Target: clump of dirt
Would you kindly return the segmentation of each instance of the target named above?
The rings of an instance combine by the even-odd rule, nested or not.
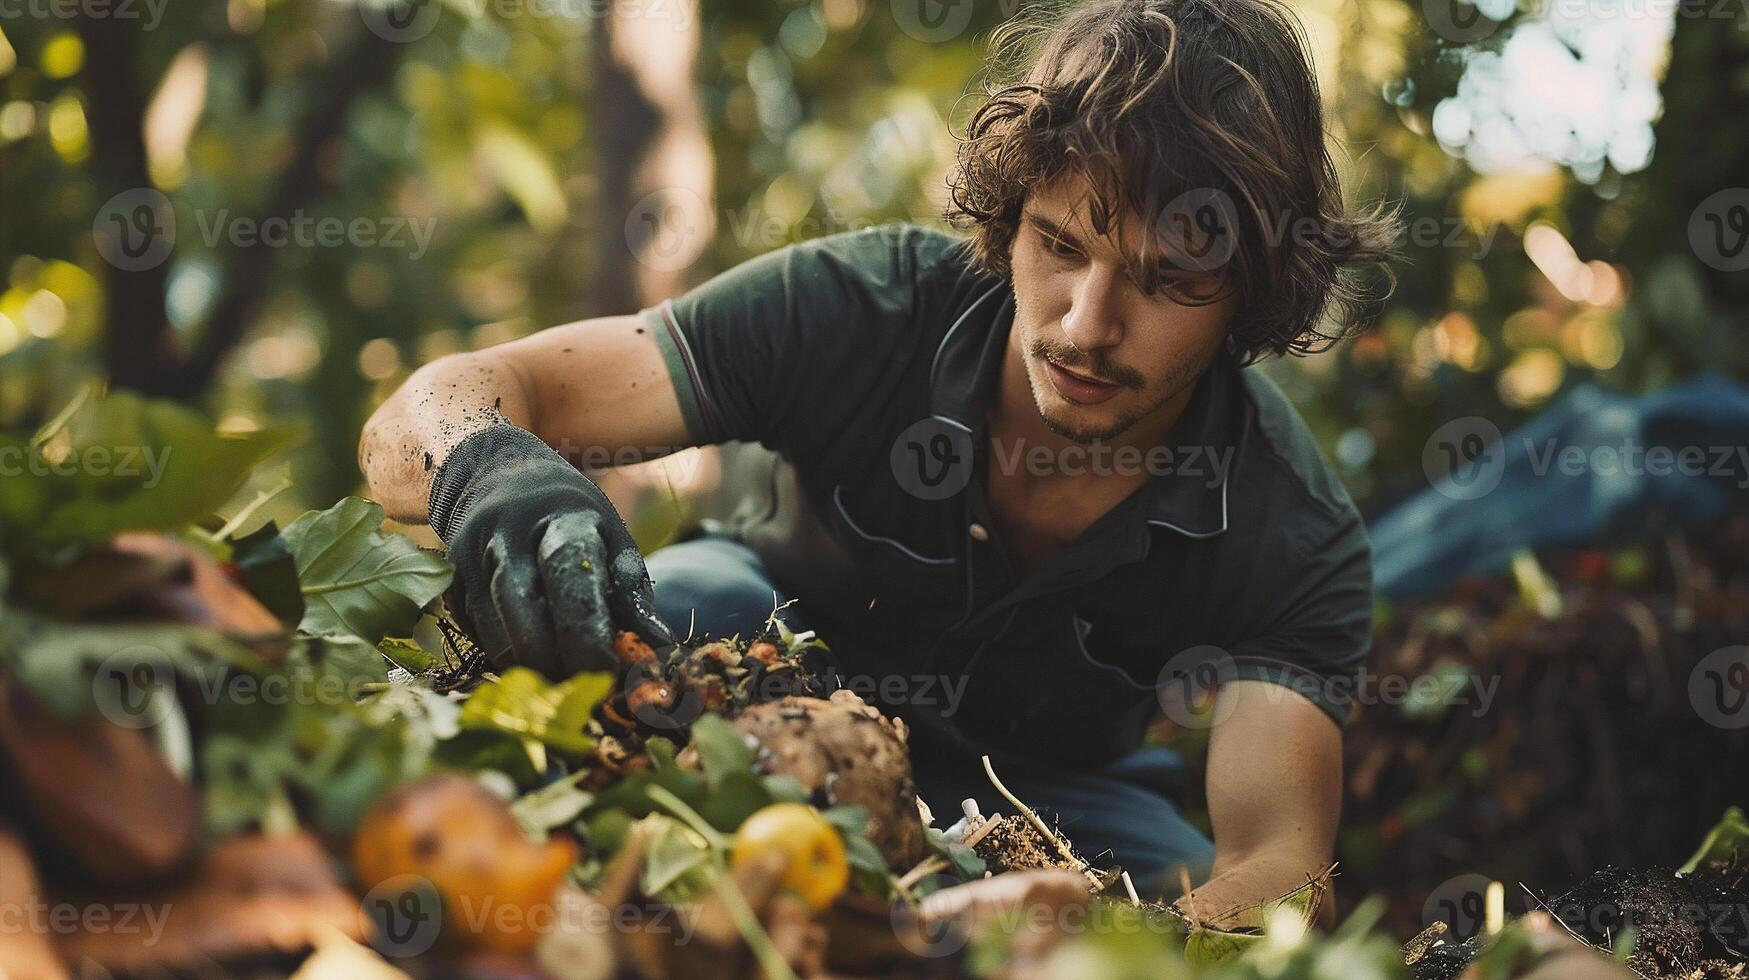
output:
[[[1575,933],[1594,945],[1606,946],[1630,926],[1638,933],[1634,951],[1627,965],[1648,976],[1690,978],[1741,975],[1730,971],[1749,959],[1749,891],[1742,880],[1731,881],[1705,870],[1678,877],[1666,868],[1632,869],[1606,868],[1595,873],[1573,889],[1548,904],[1553,915]]]
[[[705,640],[660,654],[630,632],[619,634],[615,651],[621,672],[610,695],[597,706],[587,731],[598,742],[592,761],[593,774],[583,785],[595,789],[651,764],[644,745],[650,738],[661,737],[682,745],[689,741],[691,724],[708,711],[732,719],[751,707],[793,697],[826,698],[834,685],[824,650],[807,646],[792,651],[770,627],[767,631],[747,639]]]
[[[999,818],[999,824],[990,830],[974,846],[974,851],[986,861],[990,871],[997,874],[1012,871],[1050,869],[1064,869],[1078,872],[1082,869],[1066,860],[1043,834],[1023,815],[1012,815]]]
[[[1548,912],[1580,940],[1606,951],[1631,927],[1635,937],[1634,950],[1625,963],[1643,977],[1676,980],[1736,980],[1749,975],[1749,880],[1704,869],[1679,877],[1666,868],[1612,868],[1598,870],[1570,890],[1543,903]],[[1463,943],[1432,946],[1414,965],[1415,980],[1452,980],[1487,945],[1479,936]]]

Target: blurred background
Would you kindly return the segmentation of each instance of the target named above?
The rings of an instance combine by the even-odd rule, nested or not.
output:
[[[957,128],[976,105],[984,40],[1022,0],[430,0],[415,7],[315,0],[0,0],[0,426],[30,430],[89,380],[197,404],[235,430],[301,418],[310,438],[256,480],[293,482],[266,511],[281,520],[363,488],[354,462],[358,429],[375,405],[422,362],[587,316],[633,311],[784,243],[895,220],[937,224]],[[1306,0],[1300,3],[1351,195],[1402,202],[1406,227],[1396,289],[1373,331],[1327,354],[1271,364],[1370,520],[1430,488],[1429,435],[1456,418],[1510,432],[1579,389],[1629,395],[1662,391],[1706,371],[1740,379],[1749,365],[1749,125],[1749,14],[1738,0],[1483,0]],[[1379,652],[1405,670],[1517,677],[1500,657],[1544,657],[1519,715],[1497,710],[1460,738],[1439,718],[1364,711],[1351,753],[1355,776],[1343,867],[1363,889],[1401,890],[1399,926],[1413,927],[1427,891],[1468,872],[1546,880],[1605,862],[1685,850],[1717,816],[1718,779],[1663,825],[1639,801],[1673,798],[1660,774],[1702,779],[1728,739],[1716,724],[1670,742],[1635,707],[1689,677],[1682,657],[1629,684],[1607,647],[1645,634],[1642,606],[1656,630],[1682,613],[1717,627],[1694,650],[1743,639],[1739,566],[1644,535],[1403,604],[1381,600]],[[692,464],[620,478],[648,542],[668,534],[684,495],[649,491],[712,472]],[[1662,762],[1596,756],[1597,739],[1615,726],[1675,756]],[[1619,654],[1630,665],[1677,642],[1668,630]],[[1695,607],[1697,568],[1727,597]],[[1561,826],[1527,834],[1525,822],[1559,804]],[[1557,778],[1549,768],[1581,756],[1586,764]]]

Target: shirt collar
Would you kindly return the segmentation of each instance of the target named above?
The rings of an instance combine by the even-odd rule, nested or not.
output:
[[[1229,526],[1229,486],[1244,449],[1244,435],[1250,426],[1252,409],[1236,367],[1223,353],[1202,377],[1172,432],[1170,461],[1149,483],[1141,511],[1149,525],[1164,527],[1191,538],[1209,538],[1223,533]],[[1014,296],[1006,284],[996,284],[977,296],[946,332],[932,361],[930,379],[930,412],[937,419],[966,431],[983,452],[986,410],[992,401],[1014,315]]]

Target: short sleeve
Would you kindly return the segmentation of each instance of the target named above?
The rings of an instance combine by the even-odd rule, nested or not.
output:
[[[1301,544],[1294,561],[1284,567],[1283,588],[1274,595],[1255,597],[1259,609],[1256,621],[1267,625],[1229,650],[1236,679],[1264,681],[1286,687],[1306,697],[1342,727],[1351,713],[1359,673],[1369,651],[1372,633],[1373,601],[1370,546],[1362,521],[1351,505],[1297,536]]]
[[[781,452],[793,452],[806,434],[840,432],[859,423],[860,394],[880,391],[889,378],[913,365],[925,338],[919,320],[919,291],[954,239],[940,233],[909,225],[886,225],[790,245],[735,266],[678,298],[641,311],[648,329],[655,331],[692,440],[703,445],[735,440],[756,441]]]

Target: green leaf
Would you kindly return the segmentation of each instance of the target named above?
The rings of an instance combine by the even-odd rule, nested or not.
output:
[[[925,830],[925,841],[931,851],[949,861],[959,876],[968,880],[982,877],[987,869],[987,862],[972,849],[950,841],[941,829],[928,826]]]
[[[413,674],[421,674],[442,666],[445,662],[441,656],[429,652],[409,638],[388,637],[377,644],[378,651],[396,665]]]
[[[39,544],[102,540],[124,530],[172,530],[211,514],[240,488],[255,465],[298,438],[297,427],[278,427],[245,434],[220,434],[202,415],[174,403],[148,401],[123,391],[79,407],[64,433],[52,436],[41,447],[25,447],[40,467],[53,461],[48,470],[5,479],[8,484],[33,484],[36,489],[0,493],[0,520],[20,530],[21,535]]]
[[[704,714],[692,726],[691,743],[698,753],[701,768],[713,790],[730,774],[751,772],[755,756],[754,749],[747,744],[746,736],[720,715]]]
[[[670,904],[680,904],[696,898],[709,888],[708,870],[714,854],[708,843],[678,820],[658,813],[640,820],[640,826],[649,836],[641,878],[641,886],[644,894]]]
[[[594,800],[593,794],[578,787],[578,782],[589,773],[585,769],[521,796],[511,804],[510,809],[526,835],[542,840],[552,828],[563,826],[576,819]]]
[[[726,833],[733,833],[755,812],[773,802],[762,780],[753,773],[746,771],[730,771],[720,777],[699,809],[699,813],[713,826]]]
[[[349,633],[375,644],[389,631],[406,632],[415,624],[424,606],[443,592],[453,576],[453,569],[443,558],[421,551],[408,537],[381,532],[384,514],[379,504],[350,496],[324,512],[308,512],[297,519],[283,534],[297,565],[303,595],[307,605],[299,630],[313,634]]]
[[[205,686],[212,686],[227,664],[260,673],[267,667],[244,648],[216,634],[186,625],[166,623],[84,623],[64,621],[9,608],[0,627],[0,658],[48,709],[69,717],[104,705],[126,711],[145,687],[168,683],[174,673],[193,679]]]
[[[513,667],[495,680],[476,689],[462,708],[460,726],[465,729],[489,730],[531,740],[573,755],[583,755],[595,746],[595,740],[584,732],[594,707],[607,695],[614,678],[608,673],[581,673],[564,682],[552,685],[531,668]]]
[[[294,625],[300,623],[305,611],[305,601],[301,591],[297,565],[284,538],[274,522],[269,521],[252,533],[233,539],[231,561],[239,568],[245,588],[282,622]]]
[[[1705,865],[1717,862],[1732,864],[1749,855],[1749,821],[1740,807],[1732,806],[1727,809],[1720,821],[1708,834],[1692,857],[1677,871],[1676,875],[1687,875]]]

